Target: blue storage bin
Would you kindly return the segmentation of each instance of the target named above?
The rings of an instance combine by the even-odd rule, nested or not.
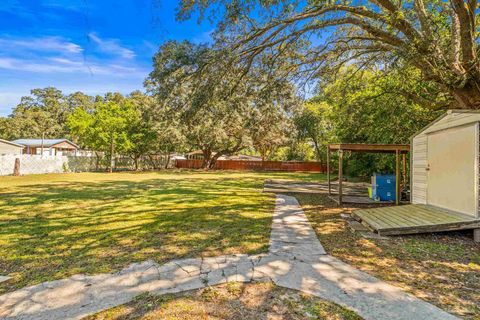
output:
[[[372,199],[378,199],[381,201],[396,201],[396,183],[395,175],[391,174],[379,174],[375,173],[372,177]]]

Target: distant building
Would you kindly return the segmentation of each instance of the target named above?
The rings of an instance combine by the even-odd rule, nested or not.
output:
[[[180,154],[175,153],[171,153],[173,154],[170,154],[170,159],[173,160],[185,160],[186,158],[186,157]]]
[[[23,145],[13,142],[8,141],[6,140],[0,139],[0,155],[18,155],[22,154],[24,147]]]
[[[237,155],[228,156],[224,156],[219,158],[219,159],[223,160],[228,160],[253,161],[262,161],[262,158],[259,156],[250,155],[242,154],[235,154]]]
[[[236,154],[234,155],[229,155],[231,156],[224,155],[218,158],[218,160],[232,160],[251,161],[262,161],[262,158],[258,156],[249,155],[241,154]],[[186,159],[191,159],[202,160],[204,157],[203,153],[201,150],[198,150],[188,153],[185,155]],[[217,153],[213,151],[212,155],[214,156]]]
[[[201,150],[198,150],[190,152],[186,154],[185,153],[185,158],[189,160],[200,160],[204,158],[203,152]]]
[[[23,146],[23,154],[40,155],[42,154],[42,145],[43,147],[43,155],[76,155],[76,153],[79,148],[76,144],[66,139],[44,139],[42,143],[42,139],[19,139],[12,142],[16,144]]]

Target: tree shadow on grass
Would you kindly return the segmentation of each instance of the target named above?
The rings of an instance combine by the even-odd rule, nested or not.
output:
[[[182,257],[236,253],[258,253],[267,251],[274,201],[271,195],[260,193],[261,181],[253,178],[235,179],[221,178],[216,179],[208,178],[148,179],[137,181],[66,182],[33,184],[16,188],[0,189],[0,274],[10,274],[13,279],[0,285],[0,293],[47,280],[57,279],[78,273],[97,273],[117,270],[131,263],[151,259],[161,262]]]

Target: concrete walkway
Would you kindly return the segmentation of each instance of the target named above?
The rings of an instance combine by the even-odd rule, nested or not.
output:
[[[117,273],[90,276],[78,275],[62,280],[48,282],[25,288],[0,296],[0,319],[77,319],[131,301],[136,295],[147,292],[157,294],[174,293],[232,281],[248,282],[253,281],[272,281],[277,285],[306,292],[350,308],[366,319],[401,319],[412,320],[457,319],[440,309],[360,271],[326,254],[296,199],[288,196],[277,195],[270,244],[269,254],[252,256],[242,255],[177,260],[161,265],[151,261],[132,265]]]

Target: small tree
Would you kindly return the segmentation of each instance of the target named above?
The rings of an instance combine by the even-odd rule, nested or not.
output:
[[[115,154],[118,152],[127,152],[133,147],[133,143],[130,133],[132,124],[138,123],[139,114],[129,99],[122,99],[117,102],[112,100],[104,102],[99,100],[95,104],[95,110],[92,114],[82,109],[78,109],[69,117],[68,122],[71,131],[80,137],[80,141],[85,145],[95,150],[99,150],[105,152],[109,158],[109,172],[112,172],[115,166]]]
[[[286,144],[292,131],[292,124],[286,113],[283,109],[270,105],[254,110],[255,114],[252,117],[253,124],[251,126],[251,135],[254,149],[260,154],[262,161],[270,159],[271,157],[279,147]]]
[[[305,106],[295,115],[294,120],[298,135],[299,140],[307,140],[313,143],[315,150],[317,160],[325,162],[325,148],[330,140],[331,132],[332,128],[328,120],[328,106],[321,102],[317,103],[312,101],[305,104]]]

